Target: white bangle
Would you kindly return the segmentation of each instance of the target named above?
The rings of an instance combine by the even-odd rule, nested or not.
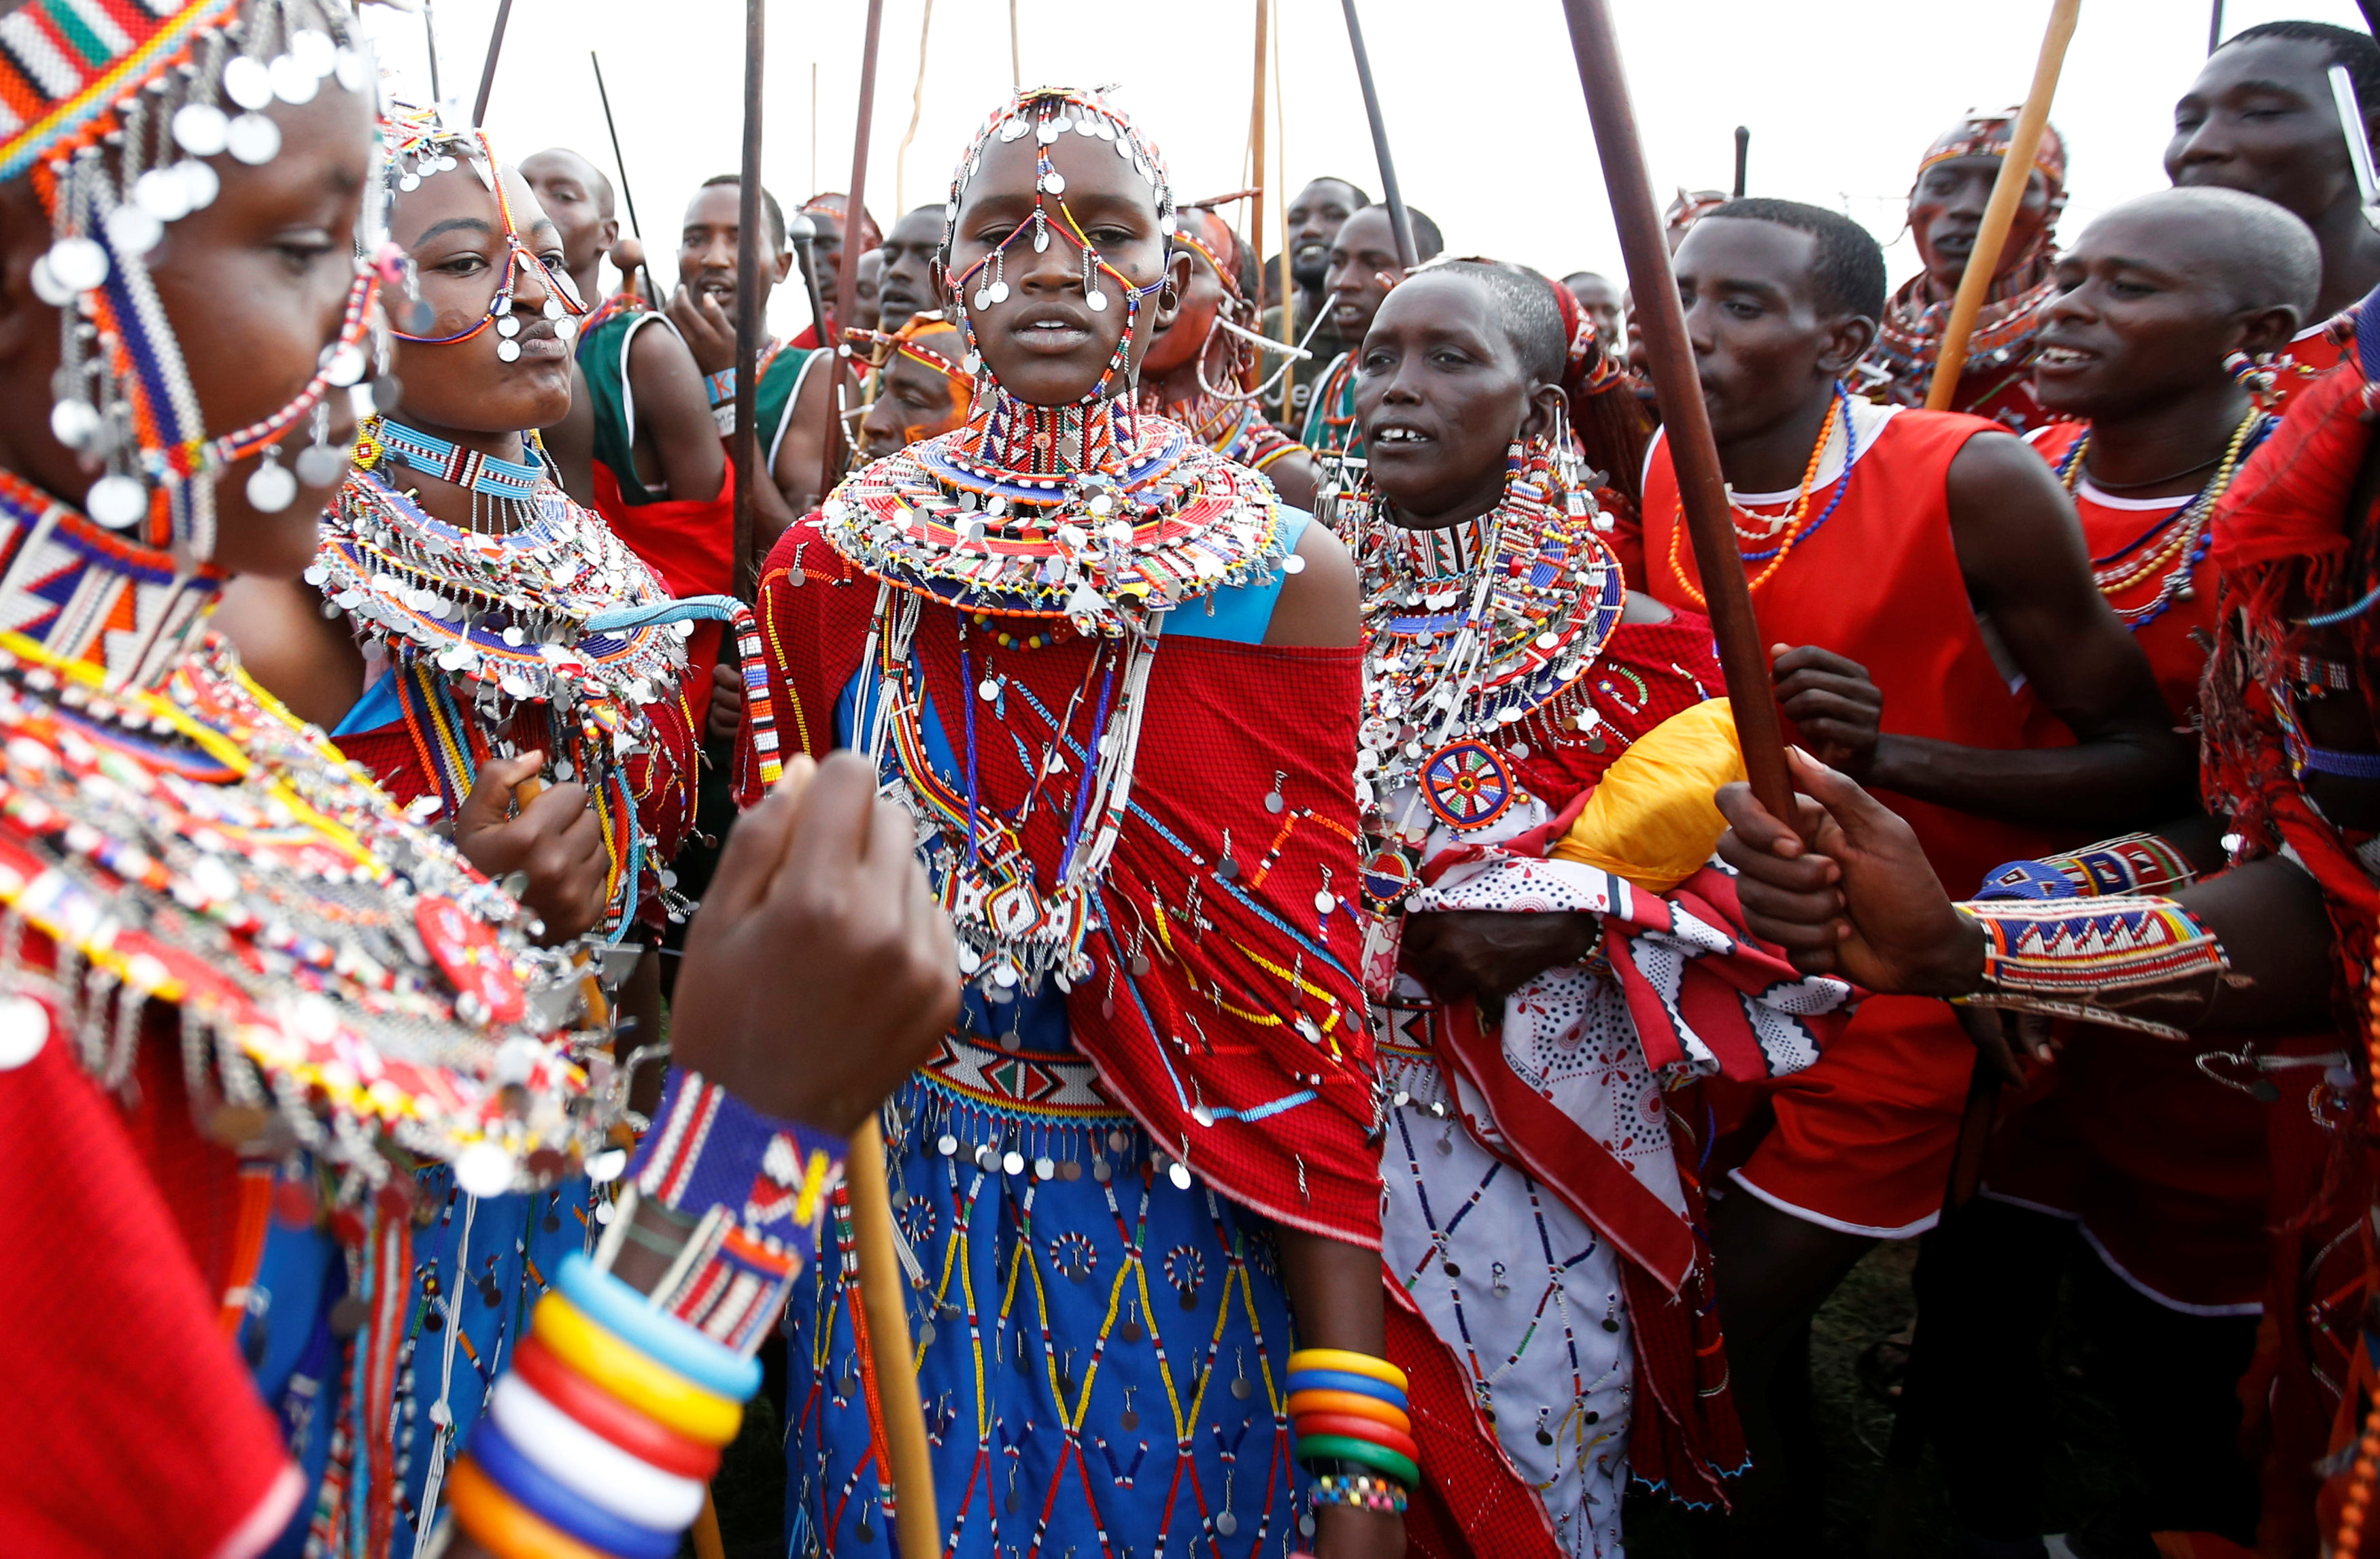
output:
[[[700,1513],[705,1491],[703,1482],[665,1472],[616,1445],[554,1406],[517,1373],[508,1372],[497,1382],[488,1410],[507,1438],[561,1486],[619,1519],[659,1531],[684,1531]]]

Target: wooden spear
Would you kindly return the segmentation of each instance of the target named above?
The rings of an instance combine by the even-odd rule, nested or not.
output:
[[[504,39],[513,0],[501,0],[484,59],[472,116],[472,125],[483,128],[500,53]]]
[[[869,0],[866,25],[852,172],[844,216],[844,259],[839,268],[832,323],[835,339],[829,339],[828,321],[819,322],[820,347],[830,352],[832,371],[826,389],[825,425],[818,493],[821,501],[834,487],[844,463],[845,445],[841,400],[851,347],[839,337],[856,308],[858,238],[862,218],[882,13],[882,0]]]
[[[768,476],[759,467],[757,444],[757,364],[762,338],[762,300],[767,290],[761,281],[764,260],[761,152],[765,39],[763,0],[746,0],[746,44],[743,139],[739,174],[735,401],[729,451],[736,481],[732,529],[737,597],[749,603],[757,593],[756,560],[752,555],[755,529],[755,484]]]
[[[639,251],[643,251],[640,225],[638,216],[604,79],[597,53],[590,49],[590,60],[619,177],[620,194],[627,211],[632,236],[637,239]],[[650,262],[650,254],[644,254],[638,268],[643,272],[648,303],[658,310],[666,302],[660,294]]]
[[[1748,779],[1756,798],[1778,819],[1793,819],[1792,790],[1765,644],[1755,616],[1730,515],[1730,505],[1699,384],[1698,374],[1606,0],[1563,0],[1569,29],[1637,314],[1636,331],[1645,342],[1729,696]]]
[[[427,58],[434,105],[443,107],[443,100],[440,76],[439,55],[432,14],[432,0],[423,0],[422,14]]]
[[[1928,410],[1949,409],[1964,369],[1972,329],[1986,297],[2010,227],[2026,191],[2068,45],[2075,29],[2081,0],[2053,0],[2048,25],[2042,43],[2031,89],[2010,135],[2008,146],[1957,291],[1944,334],[1925,402]]]
[[[1371,135],[1391,222],[1401,268],[1408,272],[1419,262],[1410,221],[1392,162],[1377,91],[1360,26],[1354,0],[1342,0],[1352,52],[1367,115]]]
[[[1262,265],[1265,233],[1265,206],[1263,187],[1267,181],[1266,158],[1266,66],[1269,0],[1255,0],[1255,62],[1250,128],[1251,175],[1248,181],[1256,189],[1249,213],[1250,242],[1258,264]],[[1259,276],[1257,306],[1261,313],[1262,280]],[[1283,310],[1291,310],[1291,299],[1283,296]]]

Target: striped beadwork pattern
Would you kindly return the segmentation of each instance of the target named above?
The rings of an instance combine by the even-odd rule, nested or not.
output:
[[[74,142],[101,115],[112,115],[115,101],[145,81],[185,47],[194,33],[234,14],[236,0],[32,0],[0,20],[0,183],[22,176],[37,160]]]

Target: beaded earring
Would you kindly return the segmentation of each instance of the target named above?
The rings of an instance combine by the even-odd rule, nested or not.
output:
[[[2269,395],[2275,388],[2277,377],[2270,366],[2271,354],[2260,354],[2253,359],[2243,350],[2235,350],[2226,357],[2222,365],[2235,382],[2255,396]]]

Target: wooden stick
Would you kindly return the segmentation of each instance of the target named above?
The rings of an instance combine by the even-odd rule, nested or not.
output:
[[[1760,803],[1779,819],[1793,819],[1793,796],[1764,640],[1757,627],[1734,533],[1729,498],[1700,385],[1661,221],[1646,167],[1606,0],[1564,0],[1564,7],[1605,180],[1670,449],[1687,528],[1701,575],[1748,780]]]
[[[751,554],[756,528],[755,483],[769,477],[759,465],[757,439],[757,367],[762,335],[763,223],[761,158],[765,37],[763,0],[746,0],[746,45],[743,139],[739,179],[735,401],[730,451],[735,476],[733,530],[735,594],[748,603],[757,595],[756,561]]]
[[[1737,126],[1734,131],[1735,157],[1732,199],[1743,199],[1746,193],[1748,164],[1748,150],[1751,133],[1747,126]]]
[[[703,1505],[691,1530],[690,1536],[697,1559],[725,1559],[725,1552],[714,1499],[710,1488],[706,1485]]]
[[[1410,222],[1388,144],[1380,105],[1360,26],[1354,0],[1342,0],[1344,18],[1388,205],[1401,269],[1409,271],[1419,263]]]
[[[1928,410],[1949,409],[1964,369],[1973,327],[1989,290],[2009,232],[2026,191],[2068,45],[2075,29],[2081,0],[2054,0],[2030,91],[2010,135],[2007,150],[1972,249],[1945,329],[1925,402]]]
[[[906,212],[905,192],[905,157],[918,128],[922,113],[922,97],[927,70],[932,5],[932,0],[924,0],[917,71],[913,90],[913,108],[911,119],[901,140],[896,154],[896,191],[895,216]]]
[[[598,55],[590,48],[589,55],[618,173],[620,192],[628,213],[631,233],[642,250],[641,230],[616,130],[616,127]],[[644,275],[648,302],[657,309],[663,305],[647,254],[639,268]]]
[[[830,352],[831,373],[825,395],[825,427],[818,493],[821,501],[834,489],[844,462],[845,441],[841,402],[850,348],[839,336],[856,311],[859,227],[862,218],[882,13],[882,0],[868,0],[852,170],[844,216],[844,262],[840,264],[832,322],[835,339],[830,339],[826,321],[820,321],[820,347]]]
[[[894,1488],[894,1528],[900,1559],[939,1559],[942,1547],[929,1442],[916,1375],[905,1299],[907,1284],[896,1257],[881,1136],[873,1115],[851,1136],[844,1175],[851,1205],[859,1277]]]
[[[2208,40],[2208,53],[2210,56],[2219,49],[2222,40],[2224,11],[2224,0],[2212,0],[2212,6]]]
[[[432,91],[433,105],[443,107],[443,99],[440,78],[439,55],[432,14],[432,0],[423,0],[422,13],[428,67]]]
[[[1269,8],[1268,0],[1255,0],[1255,62],[1250,128],[1251,169],[1248,183],[1259,187],[1249,214],[1250,243],[1259,267],[1262,263],[1265,232],[1264,202],[1260,187],[1266,182],[1265,158],[1267,102],[1266,73]],[[1257,308],[1261,313],[1262,280],[1259,276]],[[1291,300],[1284,295],[1283,309],[1290,308]]]
[[[485,56],[473,110],[472,121],[473,127],[483,127],[501,50],[504,42],[513,0],[501,0]]]
[[[1287,214],[1285,95],[1281,66],[1281,30],[1275,29],[1272,39],[1272,97],[1278,134],[1273,137],[1275,208],[1281,233],[1278,271],[1281,299],[1281,325],[1284,345],[1296,346],[1299,335],[1294,308],[1294,286]],[[1291,436],[1296,436],[1293,391],[1297,375],[1296,359],[1289,358],[1283,364],[1279,392],[1285,417],[1291,418]]]
[[[1008,16],[1012,59],[1012,91],[1021,91],[1021,55],[1018,29],[1018,0],[1008,0]]]

